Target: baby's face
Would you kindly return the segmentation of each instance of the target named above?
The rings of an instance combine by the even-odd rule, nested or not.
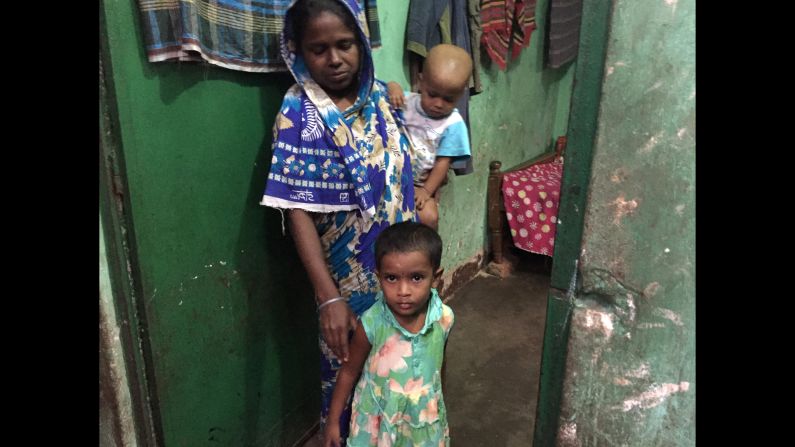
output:
[[[463,93],[463,87],[451,84],[448,80],[435,76],[431,73],[421,74],[420,86],[421,96],[421,105],[424,112],[430,117],[435,119],[444,118],[452,113],[456,103]]]

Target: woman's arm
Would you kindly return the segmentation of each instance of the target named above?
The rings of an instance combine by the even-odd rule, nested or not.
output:
[[[299,209],[290,209],[288,213],[290,230],[294,240],[298,254],[313,286],[319,304],[336,297],[340,296],[337,286],[334,282],[328,269],[318,233],[312,218],[307,211]],[[323,307],[320,311],[320,328],[325,341],[336,356],[344,362],[348,360],[348,335],[350,330],[356,327],[356,318],[345,301],[340,300]]]
[[[365,362],[371,350],[371,346],[362,325],[358,325],[350,344],[350,358],[348,362],[343,364],[338,374],[331,401],[324,436],[324,447],[332,447],[341,445],[339,421],[345,405],[362,371]]]

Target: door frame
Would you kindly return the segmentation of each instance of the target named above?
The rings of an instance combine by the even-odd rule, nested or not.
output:
[[[569,324],[579,281],[578,261],[581,250],[585,211],[587,207],[593,149],[595,145],[612,2],[608,1],[583,0],[579,44],[574,77],[568,124],[565,163],[561,184],[561,196],[556,233],[551,282],[548,298],[541,365],[540,380],[533,445],[537,447],[555,446],[558,428],[569,331]]]

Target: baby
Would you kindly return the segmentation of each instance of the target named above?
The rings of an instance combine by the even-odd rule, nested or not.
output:
[[[390,102],[396,108],[403,108],[409,139],[413,147],[412,162],[415,190],[415,204],[420,221],[434,229],[438,229],[438,211],[439,189],[447,181],[447,172],[452,162],[470,157],[470,145],[466,124],[455,106],[467,87],[472,70],[472,59],[465,50],[453,45],[441,44],[432,48],[428,53],[419,76],[419,93],[406,92],[395,82],[387,83]]]

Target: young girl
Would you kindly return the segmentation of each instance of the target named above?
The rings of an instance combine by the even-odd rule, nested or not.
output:
[[[440,267],[442,243],[437,233],[426,225],[415,222],[402,222],[389,227],[379,235],[375,251],[378,275],[382,290],[371,308],[363,314],[350,345],[349,361],[342,366],[337,379],[324,436],[324,447],[341,446],[339,417],[357,378],[360,377],[353,397],[348,447],[371,446],[386,447],[449,446],[449,431],[442,391],[442,370],[445,344],[454,321],[453,309],[443,304],[432,284],[442,273]]]
[[[408,143],[399,131],[388,104],[385,84],[375,80],[369,41],[362,20],[364,16],[356,0],[299,0],[292,3],[286,13],[281,42],[282,56],[296,82],[286,93],[274,123],[273,153],[265,191],[260,204],[286,211],[297,251],[315,292],[320,330],[321,408],[321,428],[324,424],[339,364],[348,358],[349,334],[356,324],[356,317],[373,305],[379,286],[375,270],[374,243],[378,234],[390,224],[414,219],[414,204]]]

